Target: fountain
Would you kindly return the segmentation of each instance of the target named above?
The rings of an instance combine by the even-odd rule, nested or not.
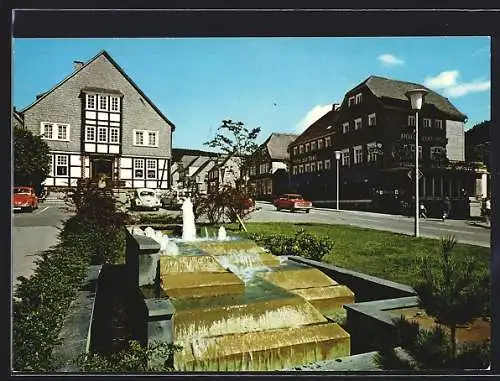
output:
[[[185,241],[193,241],[196,237],[196,233],[195,220],[193,210],[193,206],[191,201],[189,197],[182,203],[183,219],[183,228],[182,239]]]
[[[145,228],[143,234],[160,242],[158,282],[161,293],[153,299],[146,300],[146,306],[167,305],[160,311],[173,311],[159,319],[156,311],[150,310],[149,314],[156,317],[150,321],[148,340],[162,339],[181,345],[183,349],[174,356],[174,368],[178,371],[220,371],[273,370],[289,368],[311,362],[338,358],[350,355],[350,335],[330,319],[342,309],[343,304],[354,302],[354,294],[346,287],[337,283],[319,270],[272,255],[253,241],[229,238],[224,227],[220,226],[217,237],[209,238],[205,229],[205,238],[197,238],[191,201],[187,199],[183,205],[183,229],[182,240],[171,238],[151,228]]]
[[[218,232],[218,240],[222,241],[227,240],[227,233],[224,227],[225,226],[220,226]]]

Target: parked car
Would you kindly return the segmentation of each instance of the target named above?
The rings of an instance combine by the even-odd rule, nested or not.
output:
[[[156,195],[155,190],[146,188],[139,188],[134,191],[134,194],[131,200],[131,209],[139,209],[158,210],[161,204],[160,199]]]
[[[163,208],[168,209],[181,209],[183,203],[188,196],[189,198],[189,194],[187,191],[181,190],[174,190],[172,191],[164,194],[161,198],[161,204]]]
[[[32,187],[21,186],[13,187],[13,210],[27,210],[31,212],[38,207],[38,198],[35,191]]]
[[[313,205],[311,201],[304,200],[303,196],[299,194],[283,194],[273,202],[278,212],[282,209],[287,209],[294,212],[298,210],[303,210],[308,214]]]

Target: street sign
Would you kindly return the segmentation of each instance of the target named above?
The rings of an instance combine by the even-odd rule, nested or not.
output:
[[[414,180],[414,176],[415,170],[411,168],[407,174],[408,178],[413,181]],[[420,180],[423,176],[423,174],[421,170],[419,168],[418,175],[418,179]]]

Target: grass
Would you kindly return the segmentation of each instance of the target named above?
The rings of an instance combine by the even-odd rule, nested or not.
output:
[[[397,282],[414,286],[419,281],[415,263],[422,256],[431,255],[438,256],[440,248],[440,242],[436,239],[411,237],[407,235],[349,226],[307,223],[302,224],[284,223],[245,223],[249,233],[293,235],[299,227],[319,236],[329,237],[334,243],[334,250],[323,258],[323,261],[330,264]],[[466,244],[457,244],[453,254],[459,257],[471,256],[476,259],[476,264],[478,271],[489,273],[490,263],[490,249]],[[235,225],[230,225],[225,228],[234,231],[230,234],[242,234]]]

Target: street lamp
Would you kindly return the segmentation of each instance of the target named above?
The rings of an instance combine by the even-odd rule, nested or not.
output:
[[[336,202],[336,206],[337,212],[339,209],[339,163],[341,155],[341,151],[335,151],[336,165],[336,197],[337,195]]]
[[[419,194],[419,145],[418,124],[419,118],[418,113],[422,106],[424,98],[428,91],[421,88],[416,88],[418,89],[413,89],[406,92],[406,97],[410,100],[411,104],[411,108],[416,111],[415,122],[415,188],[415,220],[414,233],[415,237],[419,237]]]

